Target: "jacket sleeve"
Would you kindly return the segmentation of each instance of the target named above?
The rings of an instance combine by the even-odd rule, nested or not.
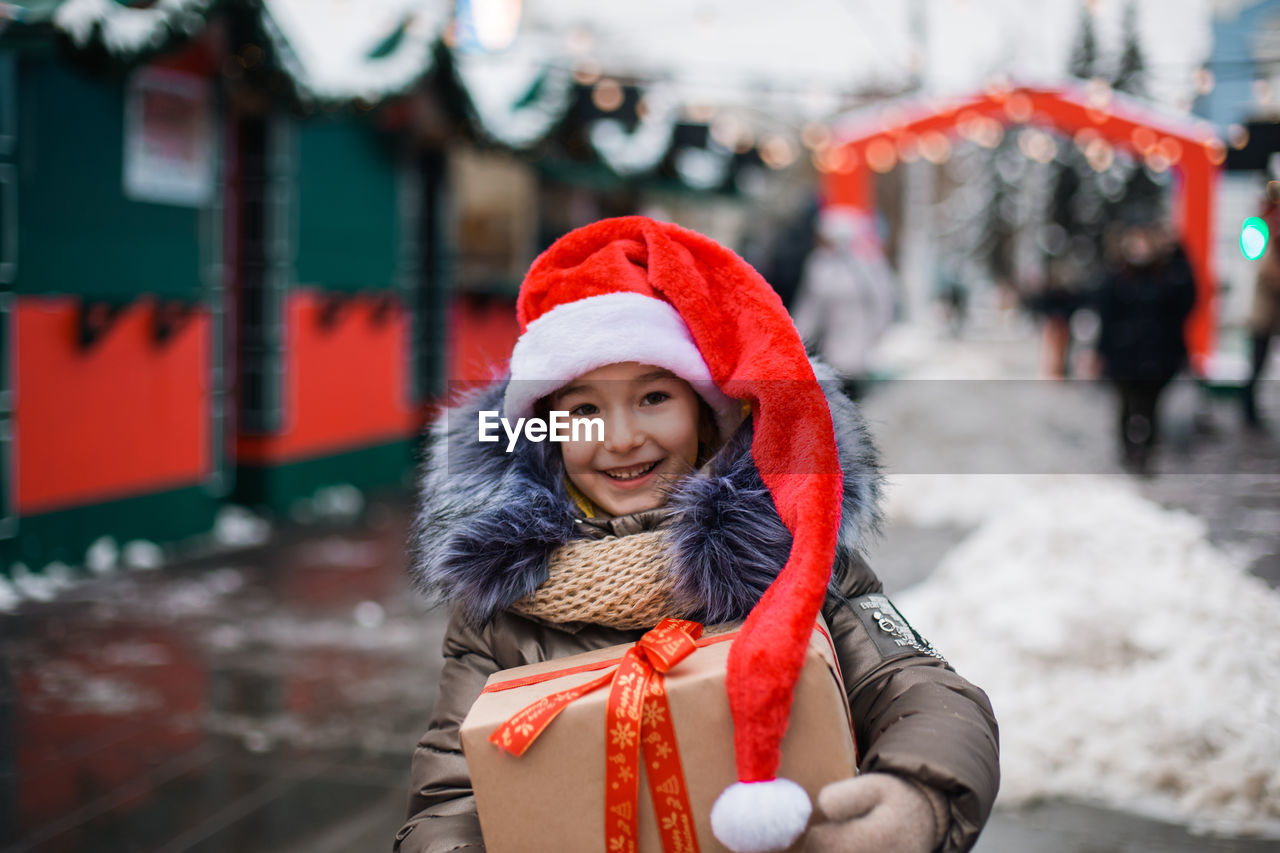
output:
[[[885,652],[883,644],[877,644],[856,609],[859,596],[882,592],[882,585],[865,563],[858,559],[848,569],[840,594],[830,594],[824,612],[831,630],[852,711],[861,772],[889,772],[919,782],[944,795],[949,820],[939,851],[957,853],[971,849],[991,811],[999,785],[998,728],[988,699],[984,692],[958,675],[943,659],[911,646]]]
[[[428,728],[418,744],[412,759],[411,790],[407,820],[396,835],[394,850],[398,853],[445,853],[449,851],[484,851],[484,846],[467,764],[462,752],[459,731],[465,716],[485,685],[488,676],[499,669],[487,639],[488,631],[472,628],[455,609],[446,632],[443,649],[445,660],[440,682],[438,699]]]

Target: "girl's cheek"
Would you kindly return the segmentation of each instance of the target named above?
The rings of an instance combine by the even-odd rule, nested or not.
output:
[[[572,458],[579,459],[589,457],[594,451],[599,442],[595,441],[571,441],[559,442],[562,454],[566,458]]]
[[[557,445],[560,449],[562,461],[566,470],[572,480],[576,481],[575,475],[579,470],[589,468],[594,455],[597,442],[564,442]]]

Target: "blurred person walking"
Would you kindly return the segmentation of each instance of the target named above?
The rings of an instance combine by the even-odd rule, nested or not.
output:
[[[1160,436],[1158,416],[1160,398],[1171,379],[1188,364],[1184,325],[1195,303],[1196,293],[1191,268],[1182,248],[1163,226],[1151,224],[1128,225],[1119,238],[1118,255],[1103,279],[1097,295],[1100,326],[1098,353],[1104,376],[1114,384],[1119,399],[1118,428],[1124,468],[1143,475],[1149,471],[1151,454]]]
[[[940,309],[942,319],[952,338],[959,339],[963,336],[968,317],[969,289],[960,270],[960,266],[955,260],[944,260],[936,270],[934,286],[934,297]]]
[[[794,323],[809,350],[819,356],[842,377],[845,394],[856,400],[860,395],[868,373],[868,361],[871,351],[893,321],[895,284],[892,272],[870,232],[871,224],[848,213],[828,210],[821,213],[816,230],[816,242],[805,263],[793,311]]]
[[[1075,313],[1082,305],[1082,291],[1079,274],[1068,260],[1060,259],[1050,262],[1044,287],[1028,299],[1028,309],[1043,320],[1042,375],[1055,379],[1064,379],[1070,377],[1072,370],[1072,320]]]

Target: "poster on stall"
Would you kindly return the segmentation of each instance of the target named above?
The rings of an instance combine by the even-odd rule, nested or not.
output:
[[[135,74],[128,85],[125,104],[124,191],[127,197],[137,201],[196,207],[209,203],[214,188],[215,158],[212,101],[207,81],[198,76],[164,69],[146,68]]]

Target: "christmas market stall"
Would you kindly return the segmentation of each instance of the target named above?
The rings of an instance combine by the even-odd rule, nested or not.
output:
[[[686,70],[625,47],[644,40],[588,6],[520,13],[520,4],[393,0],[357,4],[331,0],[31,0],[0,3],[0,324],[4,340],[0,402],[0,568],[21,596],[47,597],[79,571],[161,565],[170,544],[187,540],[240,545],[263,536],[262,516],[307,520],[357,512],[371,491],[403,488],[412,476],[416,438],[426,418],[453,390],[499,370],[516,336],[511,308],[521,269],[558,235],[602,215],[645,212],[674,218],[747,250],[796,206],[807,186],[798,126],[833,106],[741,79],[717,90],[691,84]]]

